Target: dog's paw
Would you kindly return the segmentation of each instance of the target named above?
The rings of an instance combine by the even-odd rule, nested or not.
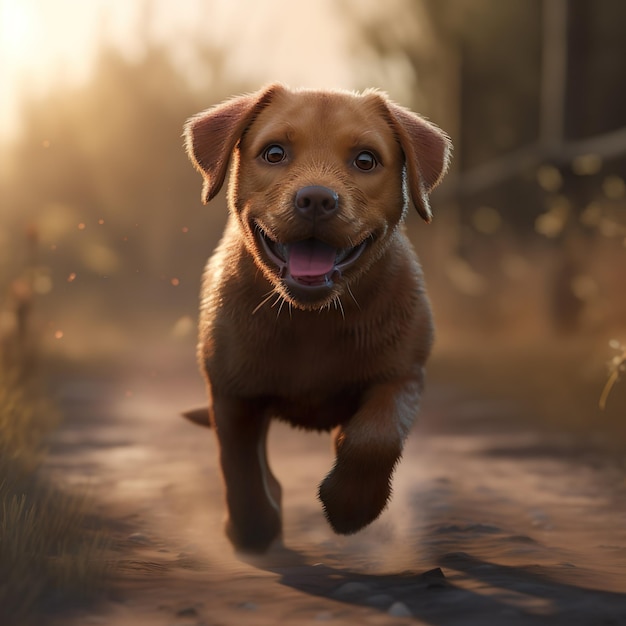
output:
[[[367,470],[361,473],[343,470],[337,465],[326,477],[319,486],[318,496],[322,504],[325,515],[329,523],[335,532],[339,534],[354,534],[375,520],[385,508],[391,494],[391,472],[379,474],[375,476],[368,475]]]
[[[257,554],[266,552],[276,540],[280,538],[282,534],[282,524],[280,514],[269,514],[262,517],[251,515],[246,520],[241,520],[237,523],[233,522],[232,518],[227,518],[225,525],[225,532],[236,551],[246,553],[252,553]]]

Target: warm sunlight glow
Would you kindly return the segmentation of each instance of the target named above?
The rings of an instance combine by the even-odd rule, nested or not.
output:
[[[16,133],[18,118],[17,111],[20,91],[26,90],[31,92],[41,87],[45,75],[50,75],[51,64],[55,62],[57,50],[55,45],[62,37],[53,35],[56,24],[47,20],[46,12],[50,12],[52,2],[47,5],[47,11],[43,9],[47,3],[34,0],[0,0],[0,80],[2,84],[3,96],[0,100],[0,135],[12,135]],[[60,3],[59,10],[63,11],[63,3]]]
[[[29,55],[37,55],[37,48],[34,44],[37,36],[38,24],[32,5],[16,0],[1,0],[0,5],[0,40],[2,65],[16,66],[28,59]]]
[[[130,41],[129,32],[135,25],[136,4],[128,3],[117,3],[108,11],[104,2],[79,2],[75,0],[0,0],[0,81],[2,85],[2,97],[0,101],[0,137],[14,135],[18,132],[19,119],[18,110],[21,93],[39,93],[53,86],[59,87],[85,79],[88,75],[98,44],[115,39],[114,34],[121,40],[114,42],[124,49],[124,43]]]
[[[199,89],[209,88],[212,79],[197,62],[198,46],[226,50],[227,75],[253,87],[276,79],[296,86],[353,87],[345,64],[347,43],[333,0],[319,0],[314,3],[287,3],[282,0],[211,0],[191,0],[139,2],[100,0],[0,0],[0,138],[17,135],[19,131],[19,103],[21,94],[41,93],[51,88],[56,90],[88,80],[99,46],[112,45],[130,58],[140,58],[147,44],[153,42],[165,45],[179,71]],[[315,33],[314,42],[307,38],[303,46],[302,24],[309,35]]]

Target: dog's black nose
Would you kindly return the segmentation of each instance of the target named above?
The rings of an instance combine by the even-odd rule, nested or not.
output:
[[[311,219],[325,219],[330,217],[336,213],[339,207],[338,196],[334,191],[324,186],[315,185],[301,188],[296,194],[295,199],[295,208],[302,216]]]

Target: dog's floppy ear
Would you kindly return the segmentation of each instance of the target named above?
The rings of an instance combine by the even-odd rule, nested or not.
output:
[[[231,155],[245,130],[263,107],[267,105],[275,94],[284,88],[276,83],[256,93],[235,97],[192,117],[186,122],[184,130],[185,146],[189,157],[204,179],[202,197],[203,203],[207,203],[220,191],[225,179]]]
[[[391,117],[392,124],[399,140],[405,156],[409,190],[413,202],[418,212],[426,222],[430,222],[432,218],[429,202],[428,195],[439,183],[443,177],[448,167],[451,153],[452,145],[448,136],[436,126],[414,113],[390,101],[384,102]]]

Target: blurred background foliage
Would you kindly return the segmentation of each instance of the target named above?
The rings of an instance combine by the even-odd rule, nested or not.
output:
[[[207,208],[200,204],[201,181],[184,154],[181,135],[184,119],[225,98],[276,80],[299,86],[383,89],[399,102],[427,116],[449,133],[456,147],[451,172],[434,196],[435,221],[427,227],[411,212],[406,226],[422,260],[437,321],[437,349],[430,367],[431,387],[453,391],[461,386],[488,399],[507,402],[542,423],[582,434],[605,449],[626,444],[626,386],[618,382],[626,366],[626,171],[626,4],[621,0],[321,0],[314,3],[244,0],[136,0],[129,2],[62,0],[0,0],[0,469],[0,501],[6,514],[0,529],[4,569],[13,582],[0,601],[14,600],[13,616],[63,590],[100,580],[106,567],[99,532],[87,528],[83,504],[73,496],[60,495],[36,476],[56,414],[33,388],[39,361],[52,357],[55,384],[94,364],[109,362],[152,372],[166,359],[180,359],[194,372],[195,321],[201,271],[227,220],[224,192]],[[599,420],[598,402],[607,409]]]
[[[313,7],[248,2],[180,3],[175,16],[186,15],[186,30],[163,36],[174,13],[158,0],[142,0],[131,34],[134,53],[129,54],[103,25],[92,37],[99,42],[87,77],[79,82],[52,80],[46,89],[29,89],[27,80],[19,83],[19,131],[3,141],[0,180],[0,253],[6,290],[27,252],[22,232],[38,240],[32,287],[39,300],[39,329],[47,348],[78,359],[127,354],[170,337],[192,347],[200,273],[204,262],[218,240],[226,215],[224,193],[208,207],[200,206],[200,181],[182,150],[181,130],[184,119],[232,94],[255,89],[271,79],[304,86],[379,87],[444,128],[456,144],[452,171],[433,199],[436,221],[427,228],[412,214],[407,225],[424,265],[438,321],[439,350],[486,342],[510,346],[544,345],[547,340],[586,342],[605,378],[611,340],[623,342],[626,323],[626,185],[624,181],[626,161],[626,43],[621,28],[626,18],[626,5],[619,0],[416,0],[320,2]],[[6,333],[16,325],[15,311],[7,304],[1,326]],[[47,0],[30,1],[35,10]]]

